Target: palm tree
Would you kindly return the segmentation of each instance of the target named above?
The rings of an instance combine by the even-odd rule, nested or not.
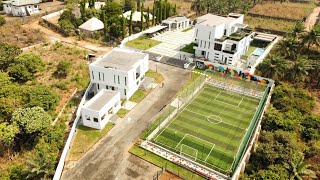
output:
[[[296,59],[300,51],[300,45],[299,41],[294,38],[289,37],[282,40],[278,43],[278,47],[279,53],[285,57],[285,58]]]
[[[313,45],[320,46],[320,25],[316,25],[309,31],[311,32],[306,33],[303,38],[303,39],[302,43],[307,44],[308,51],[310,49],[311,45]]]
[[[299,81],[305,81],[309,74],[309,70],[313,69],[312,68],[312,67],[309,63],[308,59],[307,59],[303,56],[298,56],[296,60],[295,61],[291,61],[291,66],[289,70],[286,72],[288,72],[287,74],[288,80],[291,80],[291,82],[295,83]]]
[[[293,28],[292,28],[290,33],[288,34],[293,38],[297,38],[298,36],[299,35],[304,32],[305,28],[305,27],[301,22],[297,22]]]
[[[295,154],[288,164],[285,165],[285,167],[289,172],[289,174],[290,180],[296,180],[294,179],[302,180],[302,179],[307,177],[313,179],[317,178],[315,173],[314,171],[309,169],[310,167],[310,165],[305,162],[304,161],[304,155],[301,153]]]
[[[197,0],[193,2],[191,6],[191,10],[195,11],[197,15],[201,14],[202,11],[203,13],[206,8],[206,5],[205,0]]]
[[[312,80],[316,80],[316,87],[320,87],[320,62],[316,61],[314,61],[312,67],[312,69],[310,73],[310,81],[311,83],[309,84],[312,84]]]
[[[286,70],[287,64],[287,62],[283,57],[274,55],[270,55],[262,62],[258,65],[256,69],[262,74],[260,75],[267,77],[272,78],[276,80],[280,80],[284,75]]]

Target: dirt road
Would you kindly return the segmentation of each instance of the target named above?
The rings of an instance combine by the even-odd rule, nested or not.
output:
[[[76,164],[72,169],[68,170],[63,173],[62,179],[69,180],[95,179],[118,180],[147,179],[152,179],[153,175],[160,169],[143,160],[128,153],[129,148],[131,147],[138,138],[139,134],[147,127],[147,122],[159,112],[159,110],[169,102],[187,81],[190,77],[191,72],[183,69],[163,64],[150,61],[150,68],[159,72],[164,76],[164,87],[159,86],[155,89],[140,103],[122,120],[118,120],[117,124],[101,142],[100,144],[97,144],[95,148],[84,155]]]
[[[305,26],[307,31],[311,30],[314,25],[316,22],[320,12],[320,7],[318,7],[313,10],[313,11],[308,17],[304,23]]]

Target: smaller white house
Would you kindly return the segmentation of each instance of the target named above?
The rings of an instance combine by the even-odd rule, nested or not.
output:
[[[121,107],[120,93],[115,91],[107,90],[103,89],[105,90],[102,90],[91,99],[83,106],[81,110],[81,114],[83,125],[89,127],[97,129],[103,129],[113,115],[116,114]]]
[[[182,16],[176,16],[174,17],[170,17],[165,20],[162,21],[161,25],[163,26],[167,26],[167,27],[169,31],[172,30],[182,30],[188,28],[190,25],[190,19],[186,18],[188,17]]]
[[[131,51],[118,48],[114,48],[114,49],[105,55],[97,58],[97,60],[89,65],[90,76],[91,82],[95,84],[93,84],[93,91],[95,94],[103,89],[107,89],[115,91],[120,92],[121,99],[129,99],[138,89],[142,82],[145,78],[145,74],[149,68],[148,63],[149,55],[144,53]]]
[[[86,34],[88,36],[95,32],[97,32],[104,29],[104,25],[102,21],[94,17],[90,19],[78,27],[80,30],[80,32]]]
[[[10,0],[8,1],[4,1],[2,2],[4,11],[6,14],[14,16],[30,16],[34,14],[36,14],[40,12],[39,8],[39,4],[41,0]]]
[[[132,16],[132,21],[135,22],[141,22],[141,14],[145,15],[144,16],[144,17],[143,21],[146,22],[147,14],[147,12],[144,12],[142,13],[138,11],[134,11],[133,15]],[[122,15],[129,21],[130,20],[131,12],[131,10],[126,12]],[[151,21],[153,17],[153,16],[150,12],[149,16],[149,20]]]

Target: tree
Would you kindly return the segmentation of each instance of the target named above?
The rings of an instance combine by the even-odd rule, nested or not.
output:
[[[291,158],[289,163],[285,165],[285,167],[289,172],[290,180],[296,180],[294,179],[301,180],[305,178],[311,178],[315,179],[317,178],[315,172],[309,169],[310,167],[310,165],[306,162],[304,162],[304,157],[303,153],[297,153]]]
[[[289,32],[289,36],[294,37],[292,38],[297,38],[298,36],[299,35],[304,32],[305,28],[305,27],[301,22],[297,22],[293,28],[292,27],[290,34]]]
[[[35,107],[31,108],[19,109],[13,113],[13,117],[12,120],[13,124],[17,124],[18,128],[19,126],[20,133],[25,134],[23,133],[29,134],[46,131],[51,124],[51,117],[45,112],[43,108],[39,107]]]
[[[283,75],[284,76],[287,64],[286,60],[280,56],[273,55],[269,55],[265,60],[258,65],[256,69],[262,74],[260,75],[267,77],[272,78],[277,80],[282,79]]]
[[[26,81],[34,79],[34,74],[42,70],[43,70],[44,63],[40,57],[40,56],[30,53],[26,54],[23,54],[15,58],[13,62],[8,69],[9,75],[15,79],[17,81],[19,81],[26,82]]]
[[[175,3],[173,10],[173,15],[177,15],[177,8]]]
[[[57,104],[58,104],[59,98],[58,94],[51,90],[49,87],[45,86],[31,86],[33,87],[29,87],[24,94],[23,98],[24,104],[25,102],[25,107],[40,107],[47,111],[52,110],[54,110]]]
[[[162,4],[162,0],[159,0],[158,3],[158,9],[159,13],[158,17],[159,15],[158,20],[159,25],[162,21],[163,19],[163,11]]]
[[[9,146],[13,144],[15,136],[16,136],[17,133],[18,135],[19,130],[17,126],[12,124],[10,124],[6,122],[2,123],[0,123],[0,142],[7,146]]]
[[[133,32],[133,25],[132,22],[133,24],[132,20],[134,11],[132,10],[130,15],[129,24],[129,37]]]
[[[6,22],[5,18],[2,16],[0,16],[0,26],[4,25]]]
[[[167,3],[166,14],[167,17],[170,17],[172,12],[170,11],[172,11],[171,6],[171,4],[169,3]]]
[[[142,3],[141,8],[141,26],[140,31],[143,31],[144,29],[144,3]]]
[[[95,7],[95,0],[89,0],[89,5],[87,6],[91,9],[94,9]]]
[[[320,46],[320,25],[316,25],[309,31],[311,32],[306,33],[303,38],[303,39],[302,43],[307,44],[308,51],[310,49],[311,45]]]
[[[18,55],[22,53],[22,50],[16,46],[14,45],[8,45],[10,44],[0,42],[0,69],[2,70],[6,70],[9,66],[14,60]]]
[[[289,37],[282,40],[278,43],[278,47],[277,47],[280,54],[284,56],[285,58],[294,59],[292,60],[296,59],[300,52],[300,44],[298,40],[294,38]]]
[[[155,6],[154,4],[152,11],[153,11],[152,18],[152,25],[153,27],[156,23],[155,19],[156,15],[156,11]]]
[[[163,19],[167,19],[167,8],[168,2],[169,1],[165,0],[163,4]]]
[[[105,10],[104,12],[103,10],[101,13],[101,18],[104,25],[104,30],[103,28],[104,32],[104,37],[105,41],[109,41],[109,35],[108,20],[106,14]]]
[[[198,16],[200,14],[203,13],[206,8],[206,5],[204,0],[195,0],[197,1],[193,1],[191,6],[191,10],[195,11]]]
[[[80,9],[81,17],[84,23],[87,19],[86,16],[86,6],[87,0],[81,0],[80,3]]]
[[[71,69],[72,66],[70,61],[64,60],[63,60],[59,62],[57,66],[57,68],[55,72],[56,75],[60,76],[65,77],[70,73]]]
[[[125,0],[124,3],[124,10],[125,12],[131,10],[135,10],[136,8],[136,4],[134,0]]]
[[[148,6],[147,10],[147,14],[146,23],[148,29],[150,25],[150,10]]]
[[[106,16],[106,21],[108,28],[108,40],[111,40],[111,38],[117,38],[121,37],[122,26],[121,25],[123,11],[122,13],[122,5],[119,4],[119,3],[112,1],[114,2],[108,2],[107,5],[106,5],[101,8],[101,11],[104,11],[104,16]]]
[[[291,66],[287,73],[287,76],[290,81],[294,83],[301,81],[305,81],[309,74],[309,72],[308,71],[312,69],[312,68],[309,63],[306,57],[300,56],[298,56],[296,60],[293,62],[291,62]]]
[[[122,24],[121,22],[122,28],[122,38],[123,40],[126,36],[127,32],[126,27],[127,27],[127,23],[126,18],[122,16]]]

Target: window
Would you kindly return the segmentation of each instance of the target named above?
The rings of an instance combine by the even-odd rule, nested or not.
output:
[[[112,85],[111,89],[114,91],[115,89]]]
[[[102,73],[103,77],[103,81],[105,81],[104,73]]]
[[[209,40],[211,35],[211,30],[209,33]]]
[[[100,88],[99,84],[98,83],[97,85],[98,91]]]
[[[94,122],[98,122],[98,118],[93,118]]]
[[[90,117],[86,115],[85,118],[86,116],[86,120],[90,121]]]
[[[108,86],[106,86],[106,89],[108,89]]]
[[[125,76],[125,87],[127,84],[127,78]]]
[[[209,52],[207,52],[207,60],[209,57]]]
[[[210,49],[210,47],[211,43],[209,41],[208,49]]]
[[[202,40],[200,40],[200,48],[202,45]]]
[[[204,48],[206,48],[206,40],[204,43]]]
[[[236,49],[236,44],[233,44],[231,48],[231,51],[235,51]]]
[[[94,72],[92,70],[92,79],[94,79]]]
[[[196,38],[198,34],[198,28],[196,32]]]
[[[222,44],[215,43],[214,46],[214,50],[216,50],[221,51],[222,47]]]
[[[126,97],[126,89],[124,89],[124,94]]]
[[[227,32],[225,28],[224,33],[224,35],[226,35],[226,31]]]
[[[120,77],[118,75],[118,84],[120,84]]]
[[[98,75],[99,75],[99,82],[101,80],[100,73],[100,71]]]
[[[116,83],[116,79],[114,74],[114,83]]]

